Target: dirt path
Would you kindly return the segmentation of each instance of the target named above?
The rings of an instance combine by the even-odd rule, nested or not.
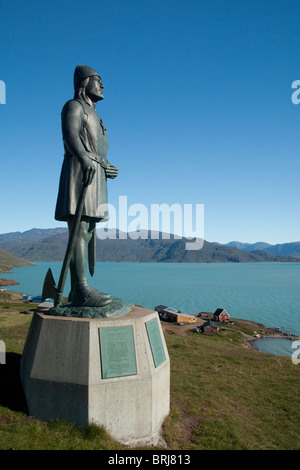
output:
[[[202,324],[206,322],[206,320],[200,319],[199,318],[197,323],[191,323],[183,325],[178,325],[173,323],[161,321],[162,328],[164,332],[167,332],[180,335],[183,336],[187,336],[187,331],[192,331],[194,327],[198,327],[202,325]]]

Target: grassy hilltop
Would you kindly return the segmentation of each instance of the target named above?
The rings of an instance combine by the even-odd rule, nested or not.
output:
[[[244,345],[242,333],[228,330],[222,331],[217,337],[188,331],[184,334],[175,334],[178,327],[172,331],[164,330],[171,363],[171,411],[164,424],[163,435],[169,450],[215,450],[219,449],[232,450],[294,450],[300,448],[300,398],[299,394],[300,374],[300,365],[294,365],[290,358],[264,354]],[[120,450],[126,447],[110,437],[103,429],[96,426],[85,428],[76,428],[64,422],[43,423],[28,416],[19,378],[19,363],[33,312],[27,315],[19,313],[30,307],[21,300],[7,303],[4,297],[0,298],[0,323],[1,339],[6,345],[6,365],[0,365],[1,388],[0,393],[0,449],[101,449]],[[248,333],[253,334],[253,329],[258,325],[248,324]]]
[[[19,267],[32,265],[32,263],[23,259],[21,259],[8,252],[7,251],[0,248],[0,273],[5,273],[10,271],[12,267]]]

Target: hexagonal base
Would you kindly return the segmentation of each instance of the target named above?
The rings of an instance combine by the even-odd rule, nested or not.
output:
[[[87,425],[93,423],[103,426],[113,437],[122,442],[129,443],[143,441],[154,442],[158,437],[162,422],[169,412],[170,400],[170,363],[167,349],[157,313],[140,307],[133,306],[131,311],[122,317],[99,319],[59,317],[35,313],[30,328],[21,361],[21,379],[29,410],[30,415],[45,421],[62,418],[77,425]]]

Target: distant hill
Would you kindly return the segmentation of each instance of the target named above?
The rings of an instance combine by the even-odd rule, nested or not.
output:
[[[42,229],[34,228],[24,232],[12,232],[8,233],[0,234],[0,246],[10,252],[11,247],[15,248],[19,246],[23,246],[25,243],[29,243],[36,242],[41,240],[67,231],[67,228]]]
[[[242,250],[247,251],[265,250],[267,248],[273,246],[269,244],[264,242],[257,242],[252,244],[248,243],[244,243],[237,241],[233,241],[228,243],[227,242],[226,246],[233,247],[235,247]]]
[[[66,247],[68,236],[68,232],[67,228],[41,229],[34,228],[28,231],[22,232],[13,232],[4,234],[0,234],[0,247],[21,258],[32,261],[59,261],[63,258]],[[56,245],[55,237],[61,235],[60,236]]]
[[[190,262],[212,263],[219,262],[292,262],[300,260],[290,256],[280,256],[258,250],[249,252],[238,248],[205,241],[202,250],[186,250],[187,239],[177,239],[172,235],[167,235],[170,239],[165,239],[163,234],[159,233],[157,239],[151,238],[147,232],[137,233],[131,233],[127,239],[122,239],[125,235],[117,231],[118,238],[97,240],[96,260],[108,262]],[[31,261],[63,261],[68,239],[68,232],[66,228],[56,229],[33,229],[24,233],[17,232],[0,235],[0,247],[9,251],[18,257]],[[150,238],[143,238],[131,239],[135,236],[142,235]],[[98,234],[103,234],[103,230],[98,230]]]
[[[239,249],[205,241],[202,250],[186,250],[186,239],[177,240],[172,236],[168,239],[163,239],[160,234],[160,239],[141,239],[133,240],[130,238],[123,240],[100,240],[97,244],[97,260],[101,261],[124,261],[165,262],[203,262],[207,263],[212,262],[254,262],[295,261],[297,260],[287,256],[283,257],[273,255],[263,251],[247,252]]]
[[[0,248],[0,272],[5,273],[5,272],[9,272],[13,267],[18,267],[31,265],[32,263],[28,261],[21,259],[20,259],[12,254]]]
[[[286,255],[300,258],[300,242],[292,242],[290,243],[278,244],[265,248],[265,251],[272,254],[282,256],[286,256]]]
[[[300,258],[300,242],[293,242],[281,244],[272,245],[264,242],[258,242],[253,244],[247,243],[242,243],[237,241],[233,241],[226,244],[226,246],[233,247],[249,252],[257,250],[262,250],[268,253],[278,256],[289,256],[296,257]]]

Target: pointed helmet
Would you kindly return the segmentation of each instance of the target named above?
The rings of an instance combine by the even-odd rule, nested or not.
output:
[[[81,81],[89,77],[94,76],[99,76],[99,74],[93,69],[87,66],[81,65],[77,65],[74,72],[74,89],[77,90],[79,85]]]

